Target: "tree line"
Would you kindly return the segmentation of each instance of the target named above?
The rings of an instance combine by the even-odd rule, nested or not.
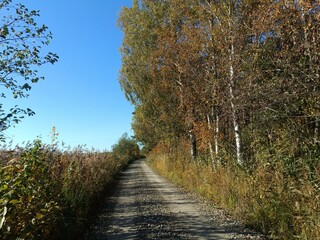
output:
[[[134,0],[131,8],[123,8],[119,18],[119,25],[124,33],[123,43],[121,48],[122,64],[119,81],[127,99],[136,106],[132,125],[137,139],[149,150],[161,143],[172,147],[181,142],[188,144],[191,156],[195,159],[200,156],[207,156],[215,167],[223,164],[224,159],[230,159],[240,165],[249,168],[260,162],[259,156],[264,152],[266,161],[278,161],[281,154],[293,160],[310,155],[316,156],[312,160],[319,159],[320,83],[319,74],[319,15],[320,7],[318,1],[269,1],[247,0],[240,1],[184,0],[169,1],[163,0]]]
[[[119,18],[119,25],[124,34],[121,50],[122,60],[119,81],[127,99],[135,106],[132,125],[137,140],[141,142],[148,154],[149,161],[160,172],[190,190],[196,191],[228,210],[252,226],[273,237],[281,239],[318,239],[320,235],[319,199],[320,195],[320,80],[319,76],[320,58],[319,24],[320,10],[319,1],[281,0],[215,0],[134,0],[131,8],[123,8]]]

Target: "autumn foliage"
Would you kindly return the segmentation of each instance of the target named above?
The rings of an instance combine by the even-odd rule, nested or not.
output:
[[[89,226],[92,219],[92,215],[101,197],[113,182],[117,173],[131,161],[139,157],[139,150],[135,141],[125,135],[113,147],[113,152],[104,152],[90,151],[81,147],[71,150],[60,150],[54,145],[43,145],[39,139],[23,148],[17,148],[12,151],[4,150],[0,152],[1,161],[0,166],[0,239],[75,239]],[[119,156],[119,150],[127,150]]]
[[[320,6],[318,1],[258,1],[254,0],[234,1],[189,0],[165,1],[135,0],[132,7],[123,9],[119,18],[119,25],[124,33],[122,48],[122,65],[119,81],[128,99],[136,106],[132,124],[136,137],[146,149],[153,152],[153,158],[166,164],[164,169],[182,181],[191,182],[188,176],[201,176],[192,187],[203,189],[216,201],[225,206],[232,199],[232,209],[241,209],[240,213],[254,225],[270,235],[287,239],[299,237],[306,239],[319,238],[319,219],[316,214],[319,210],[319,187],[320,123],[319,34]],[[218,192],[220,181],[226,181],[228,191]],[[164,156],[165,160],[160,160],[159,156]],[[183,174],[187,168],[191,172]],[[176,164],[180,167],[170,168]]]

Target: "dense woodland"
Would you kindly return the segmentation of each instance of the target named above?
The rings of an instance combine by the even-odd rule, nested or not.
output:
[[[183,184],[198,189],[220,204],[236,212],[250,224],[271,235],[287,239],[301,237],[305,239],[320,239],[320,80],[319,76],[320,60],[319,22],[320,18],[320,6],[318,1],[285,1],[232,0],[224,1],[198,0],[134,0],[132,8],[123,8],[118,23],[124,34],[122,49],[122,67],[119,80],[127,98],[136,107],[132,124],[136,138],[156,161],[155,165],[165,162],[159,169]],[[191,166],[191,173],[183,174]],[[211,171],[206,176],[205,171]]]

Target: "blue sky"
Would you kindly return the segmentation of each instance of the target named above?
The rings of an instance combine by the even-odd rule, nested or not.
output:
[[[5,104],[17,104],[31,108],[37,114],[32,117],[26,117],[21,123],[6,131],[6,137],[13,140],[14,144],[35,139],[39,135],[44,142],[50,142],[49,133],[54,125],[59,135],[58,141],[63,141],[72,147],[85,144],[89,148],[93,147],[100,150],[108,149],[126,132],[132,135],[131,122],[133,107],[126,100],[121,90],[117,79],[121,65],[121,57],[119,51],[121,45],[122,33],[116,24],[122,6],[131,6],[131,0],[95,0],[91,1],[67,0],[57,0],[45,1],[41,0],[23,1],[16,0],[15,2],[22,2],[30,9],[40,10],[39,22],[47,25],[53,34],[53,40],[46,50],[59,54],[60,60],[54,65],[46,65],[41,67],[40,74],[45,76],[45,80],[33,85],[29,98],[10,102]]]

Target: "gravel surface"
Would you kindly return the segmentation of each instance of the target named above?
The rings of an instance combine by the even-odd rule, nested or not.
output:
[[[96,222],[86,236],[86,240],[111,239],[207,239],[267,239],[262,236],[246,228],[238,222],[230,218],[224,210],[214,208],[208,202],[192,194],[187,194],[157,174],[145,164],[145,159],[141,159],[130,165],[121,175],[118,183],[112,196],[106,197],[105,203],[105,207],[99,216]]]

